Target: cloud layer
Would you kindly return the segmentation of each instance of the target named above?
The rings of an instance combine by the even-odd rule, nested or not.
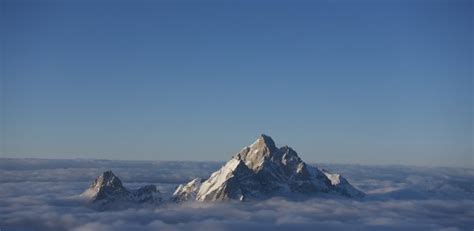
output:
[[[313,230],[317,229],[328,230],[472,230],[474,226],[474,169],[431,168],[388,166],[333,165],[317,164],[317,166],[341,173],[354,185],[369,194],[364,200],[356,201],[340,198],[316,198],[304,201],[290,201],[279,198],[253,203],[201,203],[167,204],[157,207],[134,208],[114,211],[95,211],[75,197],[85,189],[97,175],[106,170],[111,169],[122,179],[127,187],[134,188],[147,183],[156,184],[165,195],[169,195],[177,185],[194,177],[206,177],[223,163],[110,161],[100,160],[34,160],[0,159],[0,229],[5,230],[205,230]]]

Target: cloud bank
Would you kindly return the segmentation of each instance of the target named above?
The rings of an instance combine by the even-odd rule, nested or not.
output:
[[[122,179],[127,187],[134,188],[144,184],[156,184],[165,195],[170,195],[176,186],[194,177],[206,177],[223,163],[181,162],[111,161],[99,160],[64,160],[0,159],[0,229],[5,230],[199,230],[366,230],[472,230],[474,226],[474,169],[468,169],[383,166],[335,165],[317,164],[319,167],[342,173],[354,185],[369,194],[364,200],[357,201],[341,198],[316,198],[304,201],[290,201],[278,198],[260,202],[238,203],[201,203],[167,204],[157,207],[131,208],[124,210],[97,211],[89,207],[75,197],[85,189],[97,175],[106,170],[111,169]]]

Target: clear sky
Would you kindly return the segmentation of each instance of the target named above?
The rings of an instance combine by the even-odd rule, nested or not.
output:
[[[279,146],[287,144],[295,149],[306,162],[473,166],[473,2],[457,0],[343,1],[338,0],[316,1],[158,1],[92,1],[84,0],[48,1],[2,0],[1,33],[2,47],[1,56],[2,98],[1,157],[134,159],[141,160],[225,160],[264,133],[272,136]]]

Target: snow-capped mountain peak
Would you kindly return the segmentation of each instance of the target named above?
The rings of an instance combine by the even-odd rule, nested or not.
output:
[[[348,183],[348,181],[338,174],[333,174],[326,171],[324,172],[303,162],[296,152],[291,148],[287,146],[277,148],[272,138],[266,135],[261,135],[255,142],[250,145],[245,147],[238,153],[233,156],[225,165],[215,172],[195,190],[196,195],[195,199],[199,201],[233,200],[233,199],[242,200],[273,197],[271,196],[314,195],[322,193],[328,193],[350,197],[362,197],[364,194]],[[176,201],[181,201],[186,200],[186,198],[181,198]]]
[[[273,151],[277,149],[277,148],[274,141],[273,140],[270,136],[263,134],[261,134],[257,139],[255,142],[250,145],[250,148],[257,149],[268,149],[271,151]]]
[[[258,170],[265,161],[272,159],[274,154],[278,153],[278,149],[275,145],[275,143],[271,137],[263,134],[258,137],[258,138],[255,142],[248,146],[244,148],[238,153],[233,157],[238,160],[242,160],[250,169],[254,170]]]

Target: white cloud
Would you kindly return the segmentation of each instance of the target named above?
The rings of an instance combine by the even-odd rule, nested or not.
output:
[[[157,184],[164,193],[169,195],[177,184],[194,177],[205,177],[211,172],[219,167],[221,163],[99,161],[87,160],[12,160],[2,159],[0,166],[0,229],[5,230],[198,230],[350,230],[471,230],[474,226],[474,175],[472,169],[426,168],[391,166],[317,165],[343,174],[355,185],[369,193],[366,199],[361,201],[330,198],[316,198],[304,201],[292,201],[276,198],[262,202],[236,203],[199,203],[169,204],[154,208],[134,208],[116,211],[95,211],[73,197],[83,191],[100,172],[111,169],[124,181],[126,186],[137,187],[146,183]]]

